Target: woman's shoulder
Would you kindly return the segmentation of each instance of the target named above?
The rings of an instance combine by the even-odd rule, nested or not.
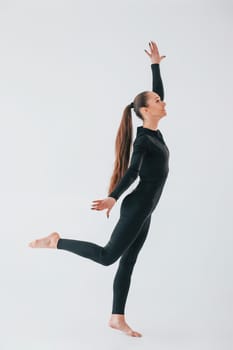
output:
[[[141,135],[137,134],[135,138],[133,143],[133,147],[136,148],[144,148],[148,149],[148,138],[146,134],[139,134]]]
[[[145,143],[147,142],[147,135],[145,134],[137,134],[134,140],[135,145],[136,144]]]

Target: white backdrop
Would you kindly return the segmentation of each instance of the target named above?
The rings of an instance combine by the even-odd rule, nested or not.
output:
[[[0,344],[2,350],[119,349],[151,349],[156,347],[162,349],[232,349],[233,293],[232,264],[232,99],[232,22],[233,6],[231,1],[150,1],[108,0],[90,1],[51,0],[31,1],[0,1],[0,160],[1,258]],[[47,249],[30,249],[27,242],[56,231],[64,238],[81,239],[105,245],[118,219],[121,201],[137,184],[138,179],[120,198],[107,219],[105,211],[90,210],[92,200],[106,197],[114,160],[114,142],[124,107],[140,92],[152,88],[151,62],[144,51],[150,39],[156,41],[161,55],[167,55],[160,65],[165,92],[167,115],[160,122],[159,127],[170,150],[170,172],[160,201],[153,215],[149,234],[135,265],[126,307],[126,319],[131,326],[143,334],[142,338],[129,337],[108,327],[112,302],[112,284],[118,263],[105,267],[66,251]],[[141,121],[133,113],[134,135]]]

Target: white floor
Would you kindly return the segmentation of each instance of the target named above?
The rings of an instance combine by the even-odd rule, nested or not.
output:
[[[55,251],[30,251],[25,248],[25,254],[31,255],[31,266],[25,267],[23,274],[1,281],[1,303],[0,326],[1,330],[0,345],[1,350],[68,350],[118,349],[133,349],[186,350],[233,350],[233,336],[230,331],[231,325],[227,329],[216,318],[207,323],[205,309],[199,319],[195,308],[190,314],[182,307],[182,303],[177,299],[180,304],[169,306],[166,294],[160,290],[157,295],[140,287],[138,274],[134,276],[133,285],[127,305],[127,322],[135,329],[143,334],[143,338],[134,338],[112,329],[107,325],[110,314],[111,300],[111,285],[110,280],[116,266],[111,266],[106,269],[78,257]],[[63,260],[63,267],[57,269],[57,262]],[[87,273],[86,278],[79,272],[84,268]],[[141,263],[137,265],[140,272]],[[202,315],[206,320],[201,319]],[[9,263],[9,272],[11,268]]]

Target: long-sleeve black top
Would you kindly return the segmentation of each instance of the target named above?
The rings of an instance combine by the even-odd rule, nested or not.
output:
[[[168,166],[169,152],[162,135],[159,129],[154,130],[140,126],[137,129],[137,135],[133,144],[133,150],[129,167],[122,178],[116,185],[113,191],[108,196],[116,199],[117,200],[120,196],[136,179],[139,174],[142,181],[153,182],[159,184],[164,181],[167,176],[169,168]],[[163,101],[164,99],[164,92],[163,85],[160,73],[160,68],[158,63],[153,63],[151,66],[153,79],[152,86],[152,90],[158,94]]]

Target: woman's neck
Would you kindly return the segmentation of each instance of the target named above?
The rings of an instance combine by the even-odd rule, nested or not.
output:
[[[155,123],[150,123],[152,122],[148,123],[144,122],[143,124],[143,128],[147,128],[155,131],[156,130],[158,129],[158,121],[153,122]]]

